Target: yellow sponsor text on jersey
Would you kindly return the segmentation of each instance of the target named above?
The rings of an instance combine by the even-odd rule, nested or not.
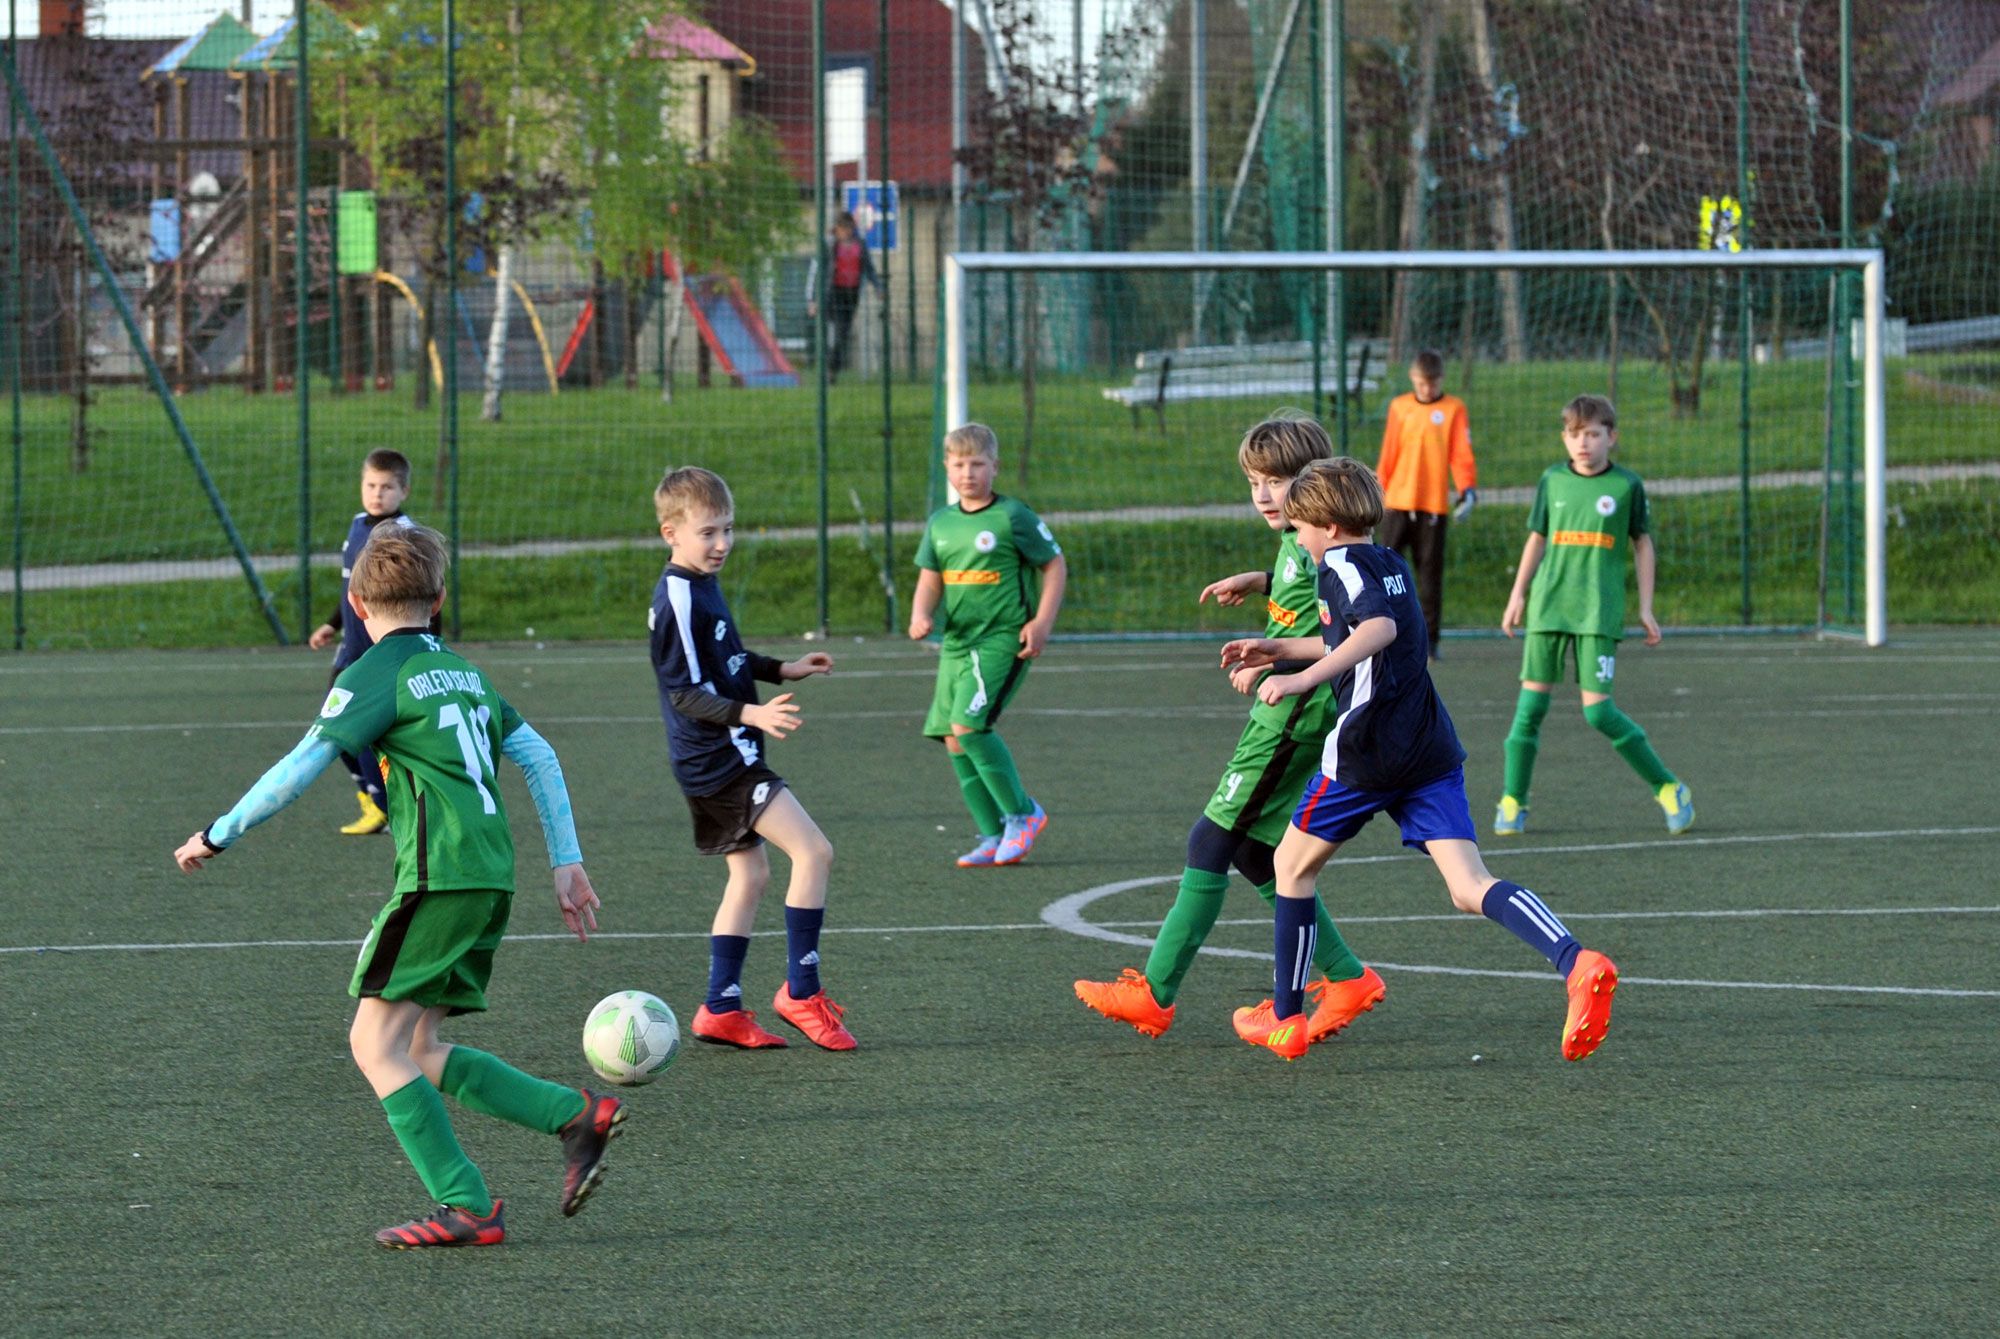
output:
[[[1001,575],[998,571],[974,569],[946,570],[941,573],[943,583],[947,585],[996,585],[1000,583]]]
[[[1615,537],[1611,534],[1592,531],[1558,530],[1551,534],[1551,544],[1559,546],[1584,546],[1608,549],[1614,548],[1616,543]]]
[[[1274,622],[1289,629],[1294,626],[1298,617],[1298,613],[1283,607],[1273,600],[1267,600],[1267,609],[1268,617]]]

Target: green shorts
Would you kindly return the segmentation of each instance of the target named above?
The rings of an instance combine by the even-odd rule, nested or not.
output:
[[[1574,680],[1585,691],[1611,694],[1619,638],[1556,632],[1532,632],[1526,634],[1521,675],[1522,682],[1557,684],[1565,681],[1565,660],[1573,655],[1575,662]]]
[[[945,649],[941,652],[934,696],[923,730],[925,736],[942,739],[954,734],[954,724],[977,732],[995,728],[1005,706],[1019,689],[1031,662],[1019,657],[1020,645],[1017,637],[987,639],[968,649]]]
[[[1304,788],[1320,770],[1322,746],[1297,739],[1280,729],[1253,718],[1246,726],[1215,791],[1204,810],[1205,817],[1228,832],[1274,846],[1281,840]]]
[[[486,1009],[485,988],[491,976],[493,958],[509,920],[512,893],[495,889],[439,892],[398,892],[376,917],[358,958],[349,989],[350,996],[413,1001],[426,1007],[445,1006],[455,1014]]]

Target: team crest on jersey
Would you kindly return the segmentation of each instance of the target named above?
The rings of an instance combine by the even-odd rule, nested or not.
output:
[[[997,546],[998,541],[995,533],[989,530],[982,530],[974,539],[974,548],[981,553],[992,553]]]
[[[1288,583],[1296,581],[1299,575],[1299,569],[1295,557],[1287,556],[1283,580]]]
[[[1318,600],[1318,609],[1320,621],[1324,625],[1330,625],[1333,620],[1330,607],[1324,598]]]
[[[1616,501],[1609,495],[1601,495],[1594,504],[1599,515],[1608,517],[1612,515],[1616,509]]]
[[[351,691],[335,687],[330,690],[320,714],[322,718],[338,717],[354,696]]]
[[[1444,412],[1440,409],[1432,409],[1430,419],[1434,425],[1442,425],[1445,421],[1445,417]]]

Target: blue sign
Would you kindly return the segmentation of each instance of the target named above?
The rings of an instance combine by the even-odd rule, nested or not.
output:
[[[844,209],[855,216],[860,237],[872,251],[894,251],[898,247],[899,190],[897,182],[851,181],[844,184]]]

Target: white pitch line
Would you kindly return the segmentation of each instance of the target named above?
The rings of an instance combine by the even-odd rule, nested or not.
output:
[[[1131,922],[1097,923],[1085,918],[1084,909],[1104,897],[1148,886],[1176,883],[1179,876],[1167,875],[1119,881],[1085,889],[1059,899],[1043,909],[1042,919],[1053,928],[1081,937],[1133,947],[1150,948],[1154,938],[1123,933],[1111,926]],[[2000,998],[2000,990],[1988,990],[1809,983],[1755,982],[1621,976],[1621,984],[1962,998]],[[1371,965],[1384,970],[1410,973],[1560,981],[1552,972],[1464,968],[1425,964],[1376,962]],[[1272,955],[1267,951],[1204,945],[1198,951],[1203,954],[1268,962]],[[1482,918],[1461,915],[1437,919],[1477,920]],[[1978,908],[1970,910],[1989,912],[2000,908]],[[1354,918],[1343,918],[1342,923],[1359,923]],[[1788,910],[1773,914],[1799,914]]]

